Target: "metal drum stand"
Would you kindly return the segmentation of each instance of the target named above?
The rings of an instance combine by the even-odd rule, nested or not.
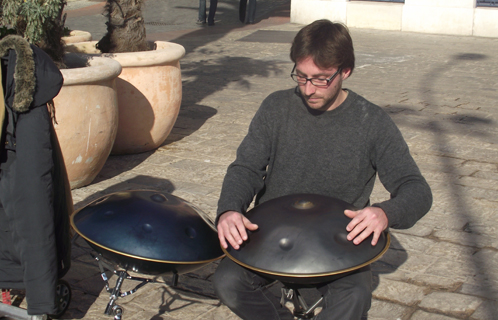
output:
[[[321,304],[323,300],[323,296],[318,299],[313,305],[309,306],[301,295],[297,286],[293,286],[289,284],[284,284],[284,286],[281,290],[282,294],[281,299],[281,304],[284,305],[286,299],[293,301],[294,309],[293,313],[297,320],[301,320],[312,319],[315,314],[315,309]]]
[[[155,282],[155,280],[146,278],[130,276],[127,270],[117,270],[107,263],[103,261],[101,257],[97,256],[92,253],[89,254],[98,262],[101,275],[101,277],[105,283],[106,292],[110,293],[110,300],[106,307],[105,312],[106,315],[114,315],[114,320],[122,320],[123,311],[122,307],[116,304],[117,299],[120,297],[124,297],[132,294],[145,285],[150,282]],[[140,281],[140,283],[131,290],[124,292],[120,290],[125,279],[136,281]],[[112,272],[118,276],[115,286],[112,289],[109,284],[108,278],[105,272],[106,269]],[[178,281],[178,274],[174,273],[173,275],[172,286],[176,288]]]

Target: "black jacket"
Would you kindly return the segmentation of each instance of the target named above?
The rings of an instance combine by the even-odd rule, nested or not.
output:
[[[69,185],[61,152],[46,104],[55,97],[61,89],[63,81],[62,75],[47,54],[38,48],[30,45],[22,38],[15,36],[9,36],[0,41],[0,50],[5,107],[5,119],[2,130],[0,149],[0,288],[25,289],[29,315],[56,313],[55,291],[57,280],[66,273],[70,265],[70,244],[69,215],[73,209]]]

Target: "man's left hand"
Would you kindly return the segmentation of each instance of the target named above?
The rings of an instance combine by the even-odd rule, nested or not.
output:
[[[372,246],[376,245],[381,234],[388,226],[388,219],[385,213],[381,208],[375,207],[367,207],[359,211],[345,210],[343,214],[352,219],[345,229],[349,232],[347,239],[357,245],[359,244],[373,233]]]

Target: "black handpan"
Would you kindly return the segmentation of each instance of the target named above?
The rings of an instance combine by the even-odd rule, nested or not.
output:
[[[216,230],[212,221],[200,210],[186,201],[173,195],[149,190],[134,190],[114,193],[101,198],[93,202],[74,213],[71,218],[71,224],[75,231],[87,241],[91,247],[105,258],[127,270],[148,274],[183,273],[190,272],[223,257]]]
[[[367,265],[378,259],[387,251],[391,239],[387,232],[382,233],[376,246],[371,245],[373,234],[357,246],[347,239],[346,225],[352,220],[344,215],[344,210],[349,209],[356,210],[353,206],[341,200],[321,195],[311,194],[294,194],[273,199],[260,204],[247,212],[245,217],[260,227],[254,232],[249,231],[248,239],[239,250],[235,250],[229,245],[228,249],[224,250],[228,257],[239,264],[269,277],[289,283],[309,284],[326,282]]]

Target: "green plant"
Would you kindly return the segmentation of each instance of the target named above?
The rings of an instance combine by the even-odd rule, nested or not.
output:
[[[15,29],[7,26],[0,26],[0,39],[6,36],[11,34],[15,34],[17,33]]]
[[[7,25],[16,30],[17,34],[22,36],[29,42],[38,46],[48,53],[55,62],[61,64],[64,52],[64,46],[61,40],[64,32],[64,26],[65,18],[61,15],[66,4],[66,0],[1,0],[2,14],[2,24]]]

